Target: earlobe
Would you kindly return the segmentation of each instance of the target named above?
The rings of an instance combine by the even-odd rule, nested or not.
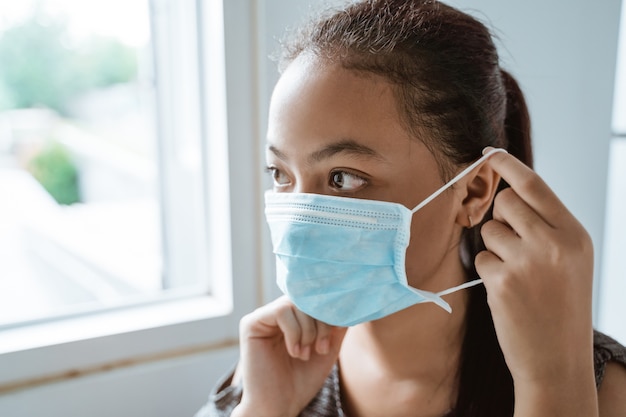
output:
[[[472,176],[468,176],[468,180],[464,183],[465,189],[465,196],[463,200],[457,216],[457,223],[466,228],[471,228],[481,223],[485,215],[491,206],[500,181],[500,175],[496,172],[487,164],[482,164]]]

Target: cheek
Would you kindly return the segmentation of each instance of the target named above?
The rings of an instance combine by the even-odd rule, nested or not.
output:
[[[447,270],[447,262],[461,262],[458,253],[458,245],[461,230],[455,223],[455,215],[450,201],[436,199],[420,210],[414,215],[411,227],[411,237],[406,256],[406,270],[409,284],[416,287],[425,289],[424,284],[437,275],[439,269]]]

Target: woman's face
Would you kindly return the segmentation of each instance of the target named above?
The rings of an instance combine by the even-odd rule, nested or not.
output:
[[[274,191],[311,193],[396,202],[411,209],[444,184],[435,158],[422,142],[411,137],[403,127],[391,85],[381,77],[347,70],[333,64],[327,64],[309,55],[301,55],[288,66],[275,87],[270,106],[267,141],[267,164],[274,181]],[[410,246],[407,251],[406,266],[409,284],[424,290],[438,291],[464,281],[461,265],[457,249],[461,228],[455,221],[463,197],[454,187],[438,197],[415,214],[412,221]]]

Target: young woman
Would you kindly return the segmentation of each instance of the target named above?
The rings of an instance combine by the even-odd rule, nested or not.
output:
[[[464,416],[626,416],[626,350],[611,339],[593,331],[591,322],[592,246],[588,234],[532,169],[530,126],[524,98],[514,78],[499,66],[498,56],[488,30],[473,18],[434,0],[372,0],[353,3],[312,23],[285,45],[281,62],[282,75],[273,93],[269,118],[267,160],[275,189],[266,195],[266,212],[277,259],[278,284],[287,295],[251,313],[240,322],[241,356],[236,372],[221,382],[199,416]]]

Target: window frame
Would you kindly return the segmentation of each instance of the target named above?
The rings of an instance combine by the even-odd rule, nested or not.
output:
[[[626,311],[624,304],[621,298],[626,288],[624,277],[621,272],[626,271],[626,264],[623,257],[624,241],[623,237],[622,207],[624,206],[622,197],[625,174],[624,167],[618,163],[622,161],[626,144],[626,0],[622,0],[619,24],[614,84],[613,110],[611,125],[611,134],[607,172],[606,209],[604,223],[604,237],[601,261],[602,274],[598,284],[597,327],[610,335],[621,343],[626,344],[626,330],[621,319]]]
[[[622,0],[620,19],[618,34],[618,48],[616,56],[616,66],[614,90],[613,110],[611,127],[613,140],[622,140],[626,139],[626,1]]]
[[[158,302],[7,329],[0,332],[0,394],[45,383],[185,354],[208,351],[237,344],[239,318],[263,302],[263,271],[269,270],[262,262],[262,254],[267,255],[263,229],[261,164],[258,119],[258,103],[250,98],[252,92],[256,91],[257,61],[253,31],[256,27],[256,7],[243,0],[204,2],[200,0],[152,0],[153,20],[166,19],[176,13],[161,13],[172,7],[183,13],[195,10],[198,30],[197,47],[191,48],[198,52],[197,82],[189,85],[198,87],[198,133],[202,139],[205,167],[205,196],[211,195],[202,213],[209,220],[202,227],[207,231],[219,226],[221,235],[209,233],[203,248],[213,255],[213,261],[206,259],[201,271],[211,276],[211,289],[201,294]],[[223,65],[208,78],[208,59],[223,59]],[[222,88],[226,101],[225,111],[214,93],[214,88]],[[223,48],[206,38],[223,36]],[[162,138],[169,147],[177,135]],[[232,254],[247,261],[234,263]],[[221,160],[222,164],[211,164],[215,157]]]

